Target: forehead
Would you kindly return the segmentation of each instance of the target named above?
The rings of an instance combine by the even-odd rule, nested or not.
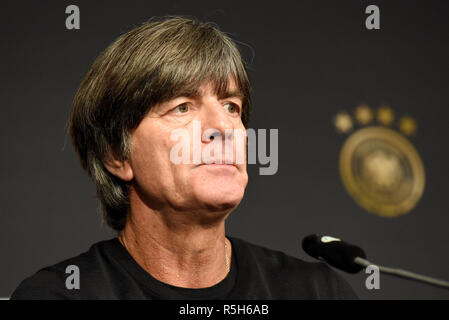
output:
[[[237,86],[236,82],[232,76],[230,76],[227,83],[217,83],[216,81],[212,80],[202,82],[198,87],[194,88],[186,88],[178,92],[174,98],[182,96],[195,98],[208,95],[215,95],[221,99],[232,97],[238,98],[242,100],[244,99],[244,95],[241,89]]]

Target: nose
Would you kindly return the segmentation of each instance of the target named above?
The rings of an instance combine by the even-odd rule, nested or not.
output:
[[[203,140],[208,141],[212,140],[216,137],[219,137],[228,139],[229,134],[230,130],[234,129],[234,124],[231,118],[227,113],[221,102],[216,99],[211,99],[206,102],[202,109],[201,121]],[[203,135],[206,133],[206,136]]]

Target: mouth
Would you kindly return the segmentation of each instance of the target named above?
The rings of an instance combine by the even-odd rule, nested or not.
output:
[[[213,163],[207,164],[209,163],[205,163],[198,165],[201,166],[209,166],[226,167],[237,167],[237,165],[235,164],[225,164]]]
[[[232,169],[234,168],[238,170],[238,168],[236,164],[222,164],[212,163],[210,164],[205,163],[198,165],[197,168],[200,167],[211,169],[224,169],[224,170],[228,169]]]

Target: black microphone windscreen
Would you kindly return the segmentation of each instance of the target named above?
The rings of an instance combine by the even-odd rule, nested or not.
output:
[[[316,259],[321,259],[333,266],[344,271],[351,273],[356,273],[362,270],[364,268],[354,262],[355,257],[366,258],[366,254],[361,248],[344,242],[339,239],[327,236],[309,235],[302,240],[302,247],[305,252]]]

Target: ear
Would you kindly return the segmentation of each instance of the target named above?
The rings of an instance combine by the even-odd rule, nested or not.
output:
[[[103,163],[106,168],[110,173],[124,181],[128,182],[132,180],[134,177],[132,168],[129,162],[129,160],[122,160],[124,161],[118,160],[118,159],[114,151],[112,154],[109,158],[104,161],[103,162]]]

